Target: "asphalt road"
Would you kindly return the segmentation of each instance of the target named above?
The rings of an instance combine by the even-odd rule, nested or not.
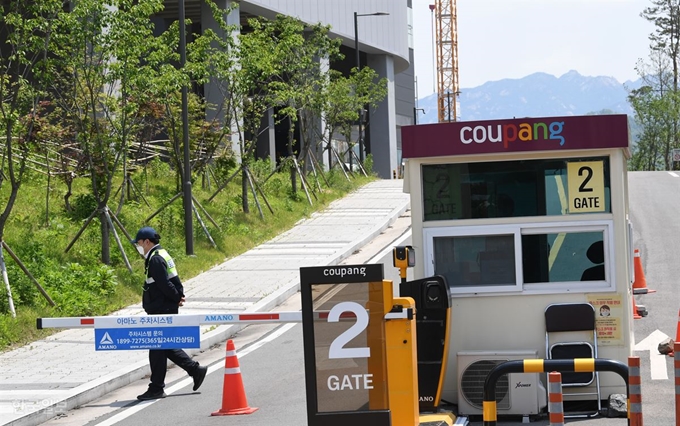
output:
[[[197,359],[204,365],[210,365],[209,375],[199,392],[191,392],[191,381],[178,368],[170,368],[168,376],[167,399],[139,403],[135,397],[146,389],[147,381],[143,380],[115,391],[103,398],[46,423],[50,426],[115,425],[198,425],[223,424],[256,426],[265,425],[298,426],[306,424],[306,409],[301,324],[250,326],[234,337],[249,405],[259,409],[248,416],[211,417],[210,414],[221,407],[223,379],[224,347],[214,348],[199,355]],[[634,225],[634,247],[640,249],[648,287],[658,291],[635,298],[648,308],[649,316],[635,321],[636,344],[643,343],[635,353],[641,357],[642,388],[644,421],[648,425],[666,426],[674,424],[673,358],[658,355],[656,344],[665,336],[675,337],[680,305],[675,287],[680,271],[680,245],[676,240],[680,232],[680,223],[676,219],[680,210],[680,177],[664,172],[637,172],[629,174],[630,217]],[[346,263],[366,263],[385,247],[392,247],[404,232],[408,230],[409,218],[401,218],[392,228],[346,261]],[[599,417],[592,419],[566,420],[570,424],[610,426],[626,424],[627,419]],[[374,262],[384,262],[387,279],[399,280],[389,252],[382,253]],[[282,311],[299,310],[299,294],[277,309]],[[498,426],[521,425],[521,419],[501,419]],[[534,425],[550,425],[546,418],[532,420]],[[472,418],[470,426],[482,426],[481,418]],[[410,240],[403,240],[397,244],[408,244]],[[651,345],[643,345],[646,338]]]

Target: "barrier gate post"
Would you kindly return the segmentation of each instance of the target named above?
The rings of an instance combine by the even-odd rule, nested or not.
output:
[[[675,397],[675,408],[676,426],[680,426],[680,342],[675,341],[674,346],[674,363]],[[680,333],[680,325],[678,330]]]
[[[632,356],[628,358],[629,379],[628,384],[628,412],[629,424],[632,426],[643,426],[642,407],[641,385],[640,366],[640,358],[636,356]]]
[[[417,373],[416,326],[414,314],[415,302],[412,297],[394,298],[392,302],[398,311],[394,313],[411,312],[405,316],[390,318],[390,313],[387,314],[385,323],[387,362],[389,398],[389,406],[392,413],[392,426],[413,426],[419,424],[418,383]]]
[[[391,298],[376,295],[377,287],[383,286],[384,272],[382,264],[364,265],[342,265],[300,268],[304,355],[307,408],[307,425],[312,426],[391,426],[391,414],[387,400],[387,382],[386,353],[376,349],[378,344],[383,343],[385,315],[391,310]],[[314,311],[328,310],[327,318],[315,318]],[[324,297],[314,297],[320,294]]]
[[[550,372],[548,375],[549,416],[550,426],[564,426],[563,394],[562,391],[562,382],[561,373],[557,372]]]

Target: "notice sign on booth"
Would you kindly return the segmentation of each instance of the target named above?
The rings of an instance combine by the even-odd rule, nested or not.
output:
[[[604,171],[603,161],[588,161],[586,162],[569,162],[567,165],[567,174],[569,205],[568,213],[605,212],[605,194]]]
[[[618,294],[602,294],[596,295],[592,294],[587,296],[588,302],[595,308],[596,316],[596,324],[598,343],[600,345],[619,345],[623,344],[622,329],[621,323],[623,314],[622,297]]]
[[[100,351],[123,350],[168,349],[193,348],[200,348],[200,317],[196,315],[153,315],[151,316],[114,317],[97,317],[94,322],[95,332],[95,350]]]

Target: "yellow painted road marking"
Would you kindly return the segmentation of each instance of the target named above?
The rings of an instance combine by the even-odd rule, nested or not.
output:
[[[565,233],[559,233],[550,249],[549,260],[549,271],[551,270],[566,235]],[[567,199],[565,189],[561,178],[558,174],[555,177],[561,208],[561,212],[564,216],[567,212]]]

